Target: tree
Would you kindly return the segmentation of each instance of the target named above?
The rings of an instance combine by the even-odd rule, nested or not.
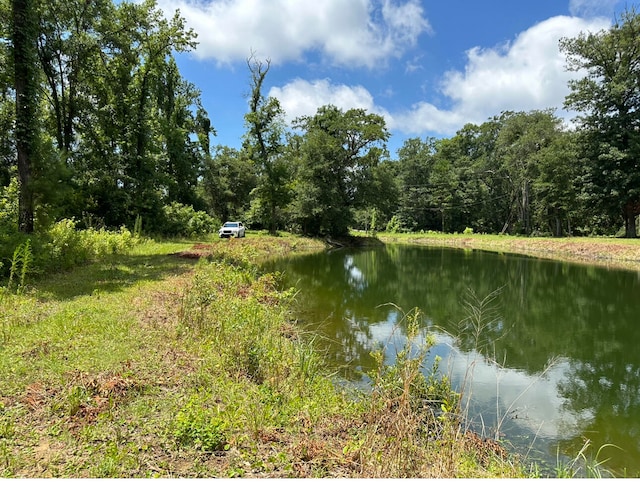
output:
[[[15,122],[15,132],[19,188],[19,230],[25,233],[31,233],[34,229],[34,199],[32,171],[36,162],[39,125],[37,113],[38,102],[38,69],[36,41],[37,37],[37,14],[35,0],[12,0],[12,36],[15,98],[16,113]]]
[[[162,199],[164,204],[175,202],[192,206],[199,210],[204,208],[204,203],[196,193],[196,188],[203,171],[206,160],[210,158],[209,147],[209,137],[213,130],[209,119],[200,102],[200,92],[194,85],[182,79],[174,58],[169,58],[152,88],[157,97],[157,104],[151,108],[151,113],[155,112],[158,123],[158,129],[153,143],[161,147],[157,156],[159,169],[163,175],[160,182],[164,192]],[[197,141],[190,139],[195,132]],[[196,115],[192,111],[192,106],[197,109]]]
[[[299,141],[298,167],[295,183],[295,200],[291,215],[304,233],[311,235],[341,236],[346,234],[353,221],[354,210],[361,208],[377,194],[371,191],[375,185],[371,183],[374,175],[373,171],[386,153],[385,143],[389,136],[382,116],[367,113],[364,109],[351,109],[345,112],[334,106],[321,106],[314,116],[303,116],[295,121],[294,126],[304,132]]]
[[[583,135],[583,144],[589,148],[590,170],[590,183],[597,191],[596,205],[605,210],[614,211],[625,223],[625,237],[636,237],[636,218],[640,213],[640,42],[640,17],[633,9],[625,12],[610,30],[596,33],[584,33],[575,38],[561,39],[560,48],[566,53],[568,70],[586,72],[583,78],[569,82],[570,93],[565,100],[565,106],[581,113],[579,120]]]
[[[252,208],[255,217],[267,227],[270,233],[275,234],[279,225],[283,221],[279,211],[290,202],[291,196],[290,182],[291,172],[289,167],[282,157],[284,146],[282,140],[284,133],[284,112],[276,98],[269,97],[265,98],[262,92],[263,83],[270,67],[270,61],[263,62],[256,59],[252,56],[247,62],[251,75],[251,93],[249,99],[249,111],[245,116],[245,123],[248,129],[243,146],[244,150],[256,165],[258,177],[258,184],[253,193]]]
[[[224,221],[239,219],[245,216],[250,204],[250,194],[256,186],[257,182],[254,165],[245,152],[224,146],[216,146],[213,157],[207,158],[200,185],[202,197],[206,200],[210,213]]]
[[[577,141],[575,133],[569,132],[561,132],[558,136],[554,137],[549,145],[540,152],[538,167],[538,175],[532,186],[537,201],[534,214],[536,221],[540,227],[545,227],[556,237],[562,236],[566,233],[572,236],[573,228],[579,219],[579,197],[580,191],[579,182],[581,178],[581,167],[577,161]]]
[[[539,162],[542,151],[546,149],[559,134],[560,120],[553,115],[551,110],[513,113],[507,112],[501,116],[501,126],[496,142],[496,154],[501,164],[501,173],[508,179],[511,190],[511,206],[515,212],[517,221],[516,230],[529,235],[533,232],[532,207],[535,200],[533,200],[532,184],[539,174]],[[507,222],[502,231],[506,231],[510,223]]]
[[[430,192],[430,176],[434,160],[436,139],[430,138],[423,141],[418,138],[411,138],[406,140],[398,151],[398,174],[400,190],[400,195],[398,201],[398,210],[397,214],[403,227],[410,230],[429,229],[438,229],[438,220],[436,210],[432,203]]]
[[[43,86],[46,101],[50,107],[50,118],[51,130],[58,149],[64,158],[72,149],[76,132],[76,123],[81,109],[86,106],[87,98],[90,94],[87,84],[95,68],[94,62],[103,47],[102,34],[106,26],[104,21],[114,15],[114,6],[110,0],[94,0],[90,2],[82,0],[49,0],[39,3],[38,56],[43,72],[45,82]]]
[[[396,210],[400,191],[398,183],[397,167],[397,162],[385,159],[371,169],[369,174],[369,178],[363,185],[363,194],[364,200],[362,206],[355,211],[355,220],[358,227],[367,230],[377,231],[386,226],[389,221],[393,216]]]
[[[83,103],[75,122],[78,144],[70,158],[82,204],[76,208],[90,213],[110,226],[133,223],[137,216],[142,216],[147,227],[153,228],[163,223],[163,205],[172,201],[193,203],[197,176],[201,164],[201,153],[191,139],[191,134],[200,129],[194,120],[191,108],[199,109],[199,92],[181,79],[172,57],[174,52],[187,51],[195,46],[194,32],[185,28],[184,21],[177,13],[168,20],[151,0],[138,4],[123,2],[108,10],[108,17],[97,19],[94,41],[98,46],[85,61],[86,69],[82,77]]]
[[[11,180],[11,174],[17,158],[15,151],[14,128],[14,122],[16,110],[13,94],[13,86],[12,51],[9,43],[3,40],[11,37],[11,7],[9,2],[1,0],[0,5],[0,48],[0,64],[6,68],[0,70],[0,188],[8,186]]]

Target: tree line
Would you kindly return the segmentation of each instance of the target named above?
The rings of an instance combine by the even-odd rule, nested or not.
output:
[[[67,217],[85,226],[132,227],[141,219],[146,232],[171,235],[180,230],[175,217],[189,217],[211,227],[228,219],[243,219],[251,227],[273,231],[286,230],[314,236],[340,236],[355,228],[370,230],[510,233],[553,236],[607,234],[636,237],[640,199],[640,18],[634,10],[625,11],[609,30],[562,39],[559,46],[566,55],[567,68],[585,75],[571,82],[564,106],[580,114],[569,128],[551,109],[526,112],[502,112],[479,125],[467,124],[450,138],[408,138],[397,153],[389,154],[386,144],[390,136],[383,117],[360,109],[342,110],[330,104],[287,125],[279,100],[263,95],[263,85],[271,64],[250,55],[247,65],[251,81],[242,147],[211,146],[215,130],[201,100],[201,91],[181,76],[173,55],[196,48],[196,34],[187,28],[179,12],[167,20],[153,0],[135,3],[106,0],[0,0],[0,128],[0,230],[30,233]]]

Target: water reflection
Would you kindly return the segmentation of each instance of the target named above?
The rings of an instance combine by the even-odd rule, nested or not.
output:
[[[438,344],[430,353],[445,358],[441,365],[469,398],[469,420],[488,434],[498,432],[521,450],[547,459],[552,465],[556,460],[556,444],[566,455],[575,456],[588,437],[594,449],[613,443],[625,451],[607,447],[599,455],[610,459],[609,466],[617,470],[627,467],[632,476],[640,472],[640,331],[636,330],[640,312],[640,278],[637,272],[621,271],[476,251],[393,245],[361,251],[342,250],[274,262],[268,269],[284,272],[287,283],[300,289],[298,316],[305,328],[317,335],[328,361],[355,383],[366,383],[365,373],[373,367],[370,352],[378,345],[386,346],[389,359],[404,336],[401,309],[408,311],[418,306],[425,315],[424,325],[437,334]]]

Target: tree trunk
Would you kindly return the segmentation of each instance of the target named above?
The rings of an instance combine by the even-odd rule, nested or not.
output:
[[[37,129],[37,89],[36,80],[37,50],[37,27],[35,7],[32,0],[12,0],[12,16],[13,22],[12,31],[14,69],[14,84],[16,99],[16,126],[15,130],[19,186],[19,230],[24,233],[32,233],[34,229],[34,194],[32,188],[32,172],[33,158],[36,153]]]
[[[555,224],[554,235],[555,237],[559,237],[563,236],[563,232],[562,223],[560,216],[556,213],[555,220]]]
[[[636,218],[640,213],[640,201],[633,201],[629,200],[626,204],[624,208],[625,228],[625,238],[636,238],[637,236]]]

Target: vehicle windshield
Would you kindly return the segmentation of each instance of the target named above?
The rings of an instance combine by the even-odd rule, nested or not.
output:
[[[224,224],[224,227],[237,227],[238,225],[237,223],[229,222],[228,222]]]

